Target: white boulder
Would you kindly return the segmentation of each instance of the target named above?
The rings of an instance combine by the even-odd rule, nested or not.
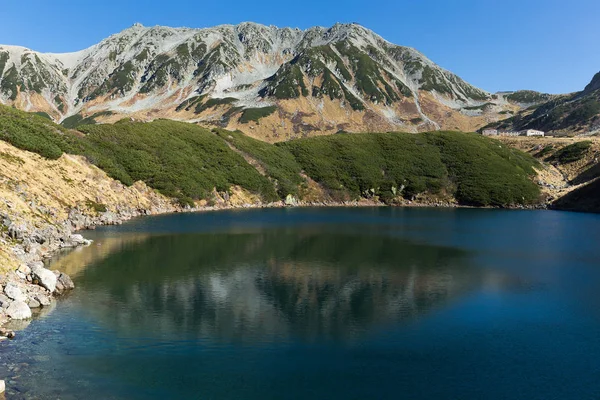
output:
[[[36,263],[31,265],[32,275],[33,279],[37,280],[39,285],[43,287],[52,293],[56,288],[57,278],[55,274],[51,271],[43,267],[43,263]]]
[[[27,300],[27,296],[15,285],[11,283],[10,283],[5,286],[4,291],[5,295],[11,299],[15,301],[19,301],[23,302]]]
[[[14,320],[22,320],[29,319],[33,316],[30,308],[25,302],[21,301],[14,301],[6,310],[6,315]]]
[[[82,235],[78,234],[74,234],[70,236],[70,241],[76,246],[85,245],[89,245],[93,242],[91,240],[85,239]]]

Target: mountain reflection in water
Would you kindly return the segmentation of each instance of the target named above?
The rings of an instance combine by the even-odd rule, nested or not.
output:
[[[110,252],[104,241],[98,242],[105,251],[89,248],[72,257],[87,257],[88,266],[75,278],[80,288],[76,296],[90,318],[119,334],[142,332],[157,337],[251,342],[282,341],[292,337],[310,340],[316,338],[351,339],[384,325],[416,317],[442,306],[483,285],[497,281],[500,277],[470,264],[468,252],[451,248],[411,243],[388,235],[273,229],[256,233],[218,234],[193,234],[145,237],[124,235],[110,240]],[[68,265],[67,257],[56,264]],[[93,252],[99,259],[89,258]]]

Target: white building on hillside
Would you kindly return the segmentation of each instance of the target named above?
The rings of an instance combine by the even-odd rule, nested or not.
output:
[[[543,137],[545,136],[545,132],[537,130],[529,129],[527,130],[519,131],[520,135],[530,137],[536,136]]]
[[[498,130],[494,129],[486,129],[481,133],[485,136],[497,136],[498,134]]]

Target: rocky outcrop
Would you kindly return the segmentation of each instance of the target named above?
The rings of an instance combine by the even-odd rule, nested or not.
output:
[[[51,306],[53,301],[53,296],[57,296],[61,295],[75,287],[70,277],[64,273],[57,271],[51,271],[45,268],[43,263],[38,261],[29,266],[23,265],[16,271],[6,274],[2,279],[2,291],[0,294],[0,325],[8,319],[17,320],[24,320],[32,318],[32,309],[39,309]],[[6,337],[12,331],[8,331],[0,329],[0,337]]]

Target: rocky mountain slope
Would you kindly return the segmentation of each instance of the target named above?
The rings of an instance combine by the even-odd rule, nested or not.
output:
[[[161,117],[243,129],[254,136],[273,141],[319,133],[333,133],[339,131],[427,131],[437,129],[471,130],[510,115],[520,109],[521,102],[507,94],[492,95],[467,83],[455,75],[441,68],[414,49],[391,44],[370,30],[355,24],[338,24],[330,28],[317,27],[306,30],[262,26],[254,23],[245,23],[235,26],[227,25],[204,29],[133,26],[85,50],[67,54],[43,54],[17,46],[0,46],[0,101],[24,110],[38,112],[69,127],[84,123],[117,121],[125,116],[147,120]]]
[[[539,129],[557,135],[592,135],[600,132],[600,73],[597,73],[583,91],[559,96],[552,96],[546,101],[523,110],[514,116],[503,121],[491,124],[490,127],[508,130]]]
[[[544,165],[544,169],[539,170],[538,181],[551,208],[574,211],[593,212],[600,212],[600,137],[583,137],[574,138],[553,138],[501,137],[502,142],[512,147],[528,153],[536,158]]]

